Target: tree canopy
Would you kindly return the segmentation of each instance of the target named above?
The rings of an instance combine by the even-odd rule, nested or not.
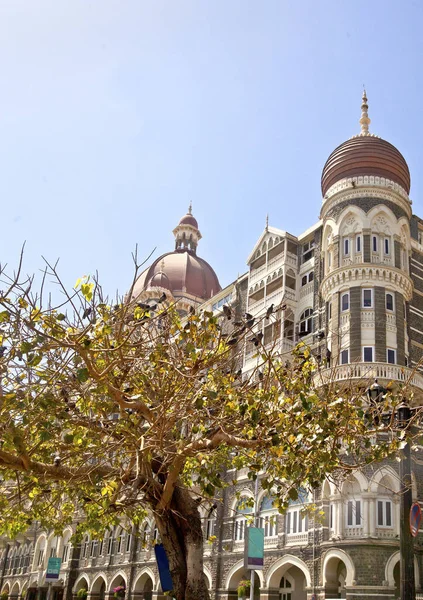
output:
[[[397,435],[389,435],[377,444],[371,443],[377,430],[394,431],[394,421],[371,420],[363,387],[321,385],[318,365],[308,347],[300,343],[289,363],[279,357],[275,347],[265,347],[259,336],[250,339],[260,321],[245,317],[235,322],[229,306],[219,317],[210,312],[194,311],[181,318],[177,304],[170,304],[164,296],[157,301],[143,302],[131,299],[131,292],[112,303],[104,297],[99,282],[84,276],[70,293],[64,289],[53,265],[45,272],[61,286],[65,297],[59,307],[46,306],[42,289],[36,294],[30,282],[2,276],[8,284],[0,294],[0,475],[0,531],[12,537],[34,520],[59,532],[79,514],[78,531],[101,536],[105,528],[123,519],[139,525],[152,512],[167,552],[177,600],[208,598],[201,576],[203,539],[198,503],[217,497],[224,480],[220,475],[229,465],[247,469],[252,480],[261,472],[261,486],[271,492],[282,511],[300,487],[317,488],[328,474],[348,474],[352,469],[397,451],[402,442]],[[257,365],[250,373],[243,373],[241,367],[245,344],[255,344]],[[401,398],[388,394],[376,410],[392,408]],[[273,314],[264,314],[262,320],[270,321]],[[231,328],[222,327],[222,318]]]

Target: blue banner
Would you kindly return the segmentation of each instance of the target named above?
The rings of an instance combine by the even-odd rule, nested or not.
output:
[[[163,544],[156,544],[154,547],[157,564],[159,572],[160,580],[163,593],[164,592],[173,590],[173,585],[169,568],[169,564],[168,560]]]

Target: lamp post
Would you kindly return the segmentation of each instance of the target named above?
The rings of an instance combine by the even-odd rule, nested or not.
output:
[[[400,491],[400,521],[399,525],[400,539],[400,596],[401,600],[415,600],[414,554],[413,547],[413,540],[410,528],[410,510],[412,505],[411,450],[408,441],[402,450],[399,463]],[[411,410],[407,403],[403,401],[397,408],[397,421],[399,428],[406,429],[410,421],[411,415]],[[367,391],[370,402],[375,407],[382,399],[387,390],[380,385],[376,379]]]

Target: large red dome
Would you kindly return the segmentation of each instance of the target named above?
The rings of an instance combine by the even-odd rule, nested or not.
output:
[[[323,169],[321,183],[323,196],[325,196],[329,188],[342,179],[363,176],[376,176],[385,178],[395,182],[405,189],[408,195],[410,188],[410,174],[407,163],[401,153],[390,143],[378,137],[369,134],[356,136],[344,142],[333,151],[327,160]]]
[[[162,287],[169,290],[172,294],[177,296],[185,294],[203,300],[207,300],[220,291],[221,288],[217,277],[213,269],[206,261],[195,255],[187,251],[176,251],[174,252],[165,254],[160,257],[145,271],[139,277],[134,287],[133,296],[138,297],[141,292],[150,288],[158,287]]]

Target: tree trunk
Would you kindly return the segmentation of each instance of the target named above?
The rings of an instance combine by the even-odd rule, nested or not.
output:
[[[174,595],[177,600],[209,600],[208,586],[203,571],[203,537],[201,520],[197,505],[192,498],[188,490],[176,487],[171,507],[156,516],[156,521],[169,562],[170,571],[174,588]]]

